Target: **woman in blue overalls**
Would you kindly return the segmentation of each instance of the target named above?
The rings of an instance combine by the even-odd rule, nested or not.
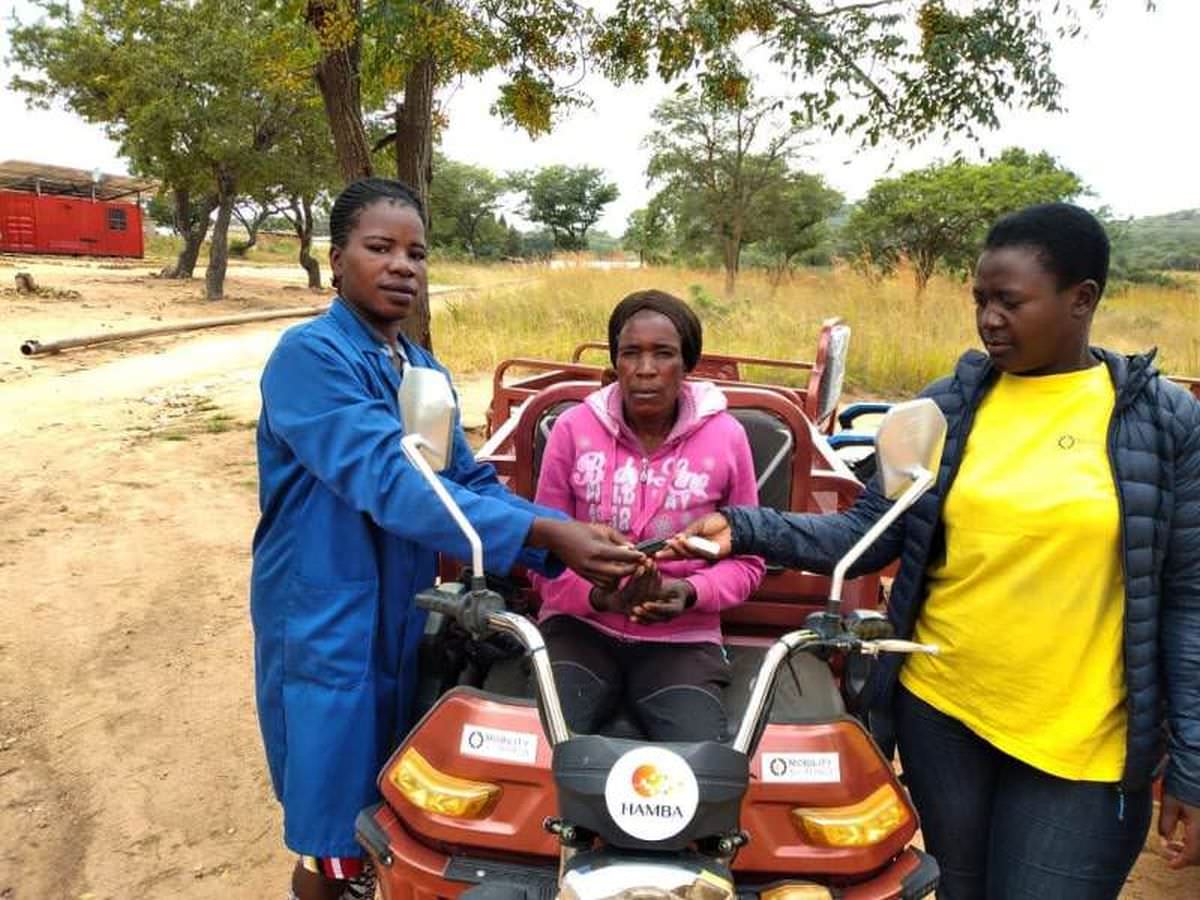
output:
[[[434,357],[400,336],[399,325],[426,291],[426,250],[421,203],[412,191],[400,182],[369,178],[352,184],[336,199],[331,216],[331,264],[339,294],[327,313],[284,334],[261,378],[263,406],[257,434],[261,520],[254,536],[251,598],[259,717],[275,792],[284,807],[284,843],[302,856],[291,881],[298,900],[370,896],[374,887],[353,834],[356,813],[377,800],[376,773],[408,727],[424,613],[412,603],[415,592],[434,583],[436,553],[469,559],[467,540],[401,451],[397,393],[405,365],[440,368]],[[503,572],[518,564],[544,571],[565,565],[601,584],[632,573],[641,557],[618,533],[577,523],[514,496],[497,481],[493,467],[476,464],[460,428],[456,428],[452,460],[441,478],[483,539],[490,570]]]

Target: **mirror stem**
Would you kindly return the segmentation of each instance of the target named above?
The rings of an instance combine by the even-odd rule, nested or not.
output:
[[[841,599],[846,574],[851,567],[880,536],[933,484],[934,474],[923,467],[915,467],[909,474],[913,482],[892,504],[889,508],[838,563],[834,569],[826,612],[831,616],[840,617]]]
[[[471,548],[472,558],[472,589],[482,588],[486,583],[484,574],[482,542],[477,532],[450,495],[419,449],[425,442],[419,434],[409,434],[401,439],[401,447],[409,461],[418,469],[466,537]]]

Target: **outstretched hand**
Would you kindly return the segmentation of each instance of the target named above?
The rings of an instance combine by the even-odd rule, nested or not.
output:
[[[609,526],[546,518],[536,518],[530,531],[528,543],[532,546],[550,550],[569,568],[599,588],[613,589],[621,579],[635,574],[646,562],[646,557],[634,548],[625,536]]]
[[[1200,864],[1200,807],[1187,804],[1170,794],[1163,793],[1158,827],[1162,842],[1163,854],[1170,868],[1177,869]]]
[[[732,552],[732,531],[728,519],[720,513],[713,512],[691,523],[681,532],[668,540],[667,546],[656,555],[656,559],[663,561],[675,559],[686,559],[691,558],[711,560],[718,560],[730,556]],[[686,539],[693,536],[703,538],[716,544],[719,550],[714,554],[706,553],[687,544]]]

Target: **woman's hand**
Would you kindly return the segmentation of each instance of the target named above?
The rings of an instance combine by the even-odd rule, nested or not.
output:
[[[619,591],[593,586],[590,590],[588,597],[590,606],[597,612],[623,613],[625,609],[621,601]]]
[[[694,558],[712,560],[718,560],[730,556],[732,552],[732,536],[730,523],[722,513],[713,512],[691,523],[680,533],[669,539],[667,546],[656,555],[656,559],[663,560]],[[718,548],[717,554],[708,554],[697,550],[686,543],[686,539],[693,536],[703,538],[716,544]]]
[[[598,587],[609,589],[615,588],[621,579],[635,574],[647,558],[635,549],[625,536],[609,526],[546,518],[535,518],[527,539],[528,545],[550,550],[569,568]]]
[[[1200,807],[1187,804],[1168,793],[1163,793],[1159,821],[1159,833],[1163,843],[1164,855],[1170,868],[1181,869],[1188,866],[1200,864]]]
[[[636,623],[645,625],[669,621],[693,606],[696,599],[695,587],[689,582],[681,579],[669,579],[662,582],[657,596],[633,606],[630,610],[630,618]]]
[[[589,594],[589,603],[595,611],[627,614],[636,605],[651,601],[659,595],[661,588],[661,577],[652,560],[646,560],[632,577],[621,587],[616,589],[593,587]]]
[[[618,595],[620,602],[619,611],[627,612],[636,606],[654,599],[661,592],[662,582],[660,573],[652,560],[648,560],[645,566],[621,588]]]

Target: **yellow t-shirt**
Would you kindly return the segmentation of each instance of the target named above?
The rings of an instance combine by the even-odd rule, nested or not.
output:
[[[958,720],[1000,750],[1040,770],[1071,780],[1118,781],[1124,765],[1126,725],[1123,655],[1124,587],[1120,548],[1120,513],[1106,445],[1115,394],[1105,365],[1041,378],[1003,374],[979,408],[959,470],[944,505],[945,558],[930,567],[927,599],[916,626],[915,640],[940,645],[940,656],[912,656],[901,673],[901,683],[919,698]]]

